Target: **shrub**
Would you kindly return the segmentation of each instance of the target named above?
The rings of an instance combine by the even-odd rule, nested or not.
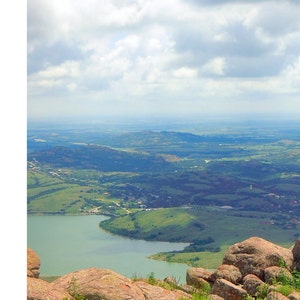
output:
[[[267,284],[263,284],[265,285],[258,286],[257,289],[258,294],[257,297],[258,300],[263,299],[265,299],[266,295],[267,296],[269,289],[269,285]]]
[[[151,272],[149,276],[148,274],[148,283],[152,285],[156,285],[157,283],[157,279],[155,277],[153,272]]]
[[[284,295],[285,296],[287,296],[291,294],[294,290],[294,288],[292,286],[288,285],[277,285],[276,287],[276,291]]]

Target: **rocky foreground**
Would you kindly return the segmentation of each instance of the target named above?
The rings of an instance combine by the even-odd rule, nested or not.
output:
[[[240,300],[251,299],[282,300],[286,299],[295,300],[300,300],[300,278],[295,277],[295,272],[300,271],[300,238],[295,243],[289,250],[258,237],[251,237],[245,241],[232,245],[225,254],[221,265],[213,272],[200,268],[188,268],[186,275],[186,284],[180,285],[172,278],[167,278],[163,281],[154,278],[138,279],[130,279],[110,270],[98,268],[89,268],[70,273],[61,277],[50,283],[39,278],[40,260],[38,254],[31,249],[27,250],[27,299],[34,300],[65,300],[69,299],[110,300],[127,300],[131,299],[142,300],[182,300],[187,299]]]

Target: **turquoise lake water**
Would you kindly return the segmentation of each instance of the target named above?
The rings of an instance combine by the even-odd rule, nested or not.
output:
[[[168,276],[173,276],[180,282],[185,282],[186,271],[188,266],[184,264],[170,263],[148,259],[147,256],[155,253],[182,249],[188,244],[182,243],[154,242],[149,242],[141,240],[135,240],[110,234],[99,227],[99,222],[106,219],[108,217],[96,215],[91,215],[87,216],[27,216],[27,245],[39,254],[41,261],[40,276],[60,276],[76,270],[92,267],[107,268],[119,273],[130,278],[135,276],[142,277],[147,277],[153,272],[155,277],[163,279]]]

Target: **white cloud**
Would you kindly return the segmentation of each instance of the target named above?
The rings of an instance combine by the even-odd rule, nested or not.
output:
[[[295,61],[295,62],[287,66],[286,69],[283,70],[282,75],[285,84],[283,86],[287,89],[292,93],[298,93],[298,97],[299,96],[300,78],[300,56],[298,56],[298,57]],[[300,107],[300,102],[299,105]]]
[[[202,67],[202,72],[204,72],[204,74],[210,75],[214,75],[221,76],[225,74],[226,63],[226,59],[223,57],[216,57],[211,60],[206,64]]]
[[[197,76],[197,70],[190,68],[186,67],[182,67],[173,71],[173,76],[177,78],[193,78]]]
[[[38,75],[42,78],[50,78],[69,77],[74,77],[79,75],[79,66],[77,62],[69,61],[67,61],[62,64],[63,65],[55,66],[51,66],[48,68],[44,70],[39,72]]]
[[[264,2],[260,5],[254,10],[252,12],[247,19],[247,25],[255,27],[261,30],[271,38],[276,38],[279,36],[295,31],[299,31],[300,27],[300,22],[299,18],[300,10],[300,5],[294,5],[290,2],[286,1],[276,1],[272,2]]]
[[[294,104],[295,94],[300,94],[299,74],[300,28],[300,5],[295,1],[216,1],[213,6],[210,1],[150,0],[110,0],[106,1],[90,0],[85,1],[75,0],[28,0],[28,99],[29,115],[52,114],[53,101],[62,108],[53,107],[53,113],[68,114],[78,114],[78,110],[86,114],[117,112],[127,114],[132,112],[144,114],[157,111],[164,113],[187,111],[195,112],[199,108],[222,112],[249,109],[246,103],[263,102],[269,105],[269,99],[277,99],[272,109],[284,101],[289,110],[289,99]],[[260,104],[256,109],[260,109],[266,105]]]

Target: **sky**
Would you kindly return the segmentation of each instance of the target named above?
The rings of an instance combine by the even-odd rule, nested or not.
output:
[[[150,117],[155,116],[184,117],[202,115],[236,116],[257,114],[300,116],[300,1],[227,0],[86,0],[27,0],[27,116],[29,120],[79,118],[83,117],[93,119],[109,117],[134,116]]]

